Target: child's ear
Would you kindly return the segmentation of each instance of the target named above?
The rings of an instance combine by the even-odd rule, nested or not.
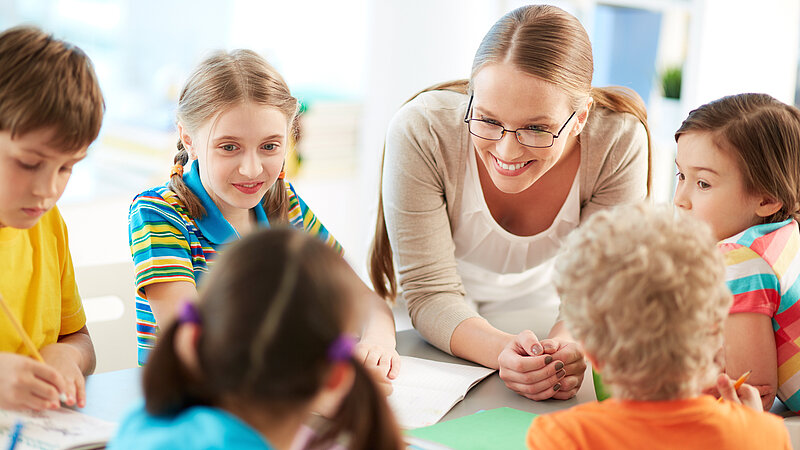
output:
[[[197,342],[200,332],[200,325],[188,322],[178,324],[173,345],[177,357],[189,371],[196,374],[200,372],[197,350]]]
[[[196,160],[197,158],[196,152],[192,144],[192,139],[184,127],[178,122],[177,127],[179,136],[184,148],[189,154],[191,160]]]
[[[773,197],[769,196],[763,196],[759,204],[756,209],[755,213],[760,217],[769,217],[777,212],[783,207],[783,203],[779,201]]]
[[[351,363],[347,361],[342,361],[334,364],[331,369],[327,379],[324,385],[325,390],[335,391],[342,390],[348,393],[353,384],[355,376],[355,370]]]
[[[326,417],[332,418],[340,408],[343,400],[351,391],[355,378],[355,369],[352,362],[347,361],[344,361],[333,364],[320,390],[312,401],[310,406],[313,411]]]
[[[603,364],[596,360],[596,358],[591,354],[585,351],[585,348],[584,350],[584,355],[591,365],[594,370],[599,372],[602,368]],[[581,347],[583,347],[583,345],[581,342]]]

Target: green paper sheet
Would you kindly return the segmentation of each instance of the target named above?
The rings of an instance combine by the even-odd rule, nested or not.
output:
[[[407,435],[441,444],[454,449],[461,450],[499,448],[510,450],[515,449],[525,450],[525,436],[535,414],[506,407],[477,412],[474,414],[442,422],[429,426],[406,431]]]

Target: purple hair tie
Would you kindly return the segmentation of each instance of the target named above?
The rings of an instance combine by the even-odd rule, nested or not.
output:
[[[195,303],[187,300],[182,305],[178,315],[178,321],[181,323],[192,323],[197,325],[201,324],[201,319],[199,311]]]
[[[354,348],[356,344],[357,340],[354,336],[346,334],[341,334],[332,342],[328,349],[327,355],[329,360],[336,362],[339,361],[346,361],[352,357]]]

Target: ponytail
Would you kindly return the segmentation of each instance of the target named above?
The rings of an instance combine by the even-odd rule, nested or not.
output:
[[[185,205],[188,213],[191,217],[200,218],[207,214],[205,209],[195,194],[185,184],[182,177],[182,171],[180,173],[173,171],[170,177],[168,186],[178,197]],[[182,142],[179,138],[177,144],[178,152],[174,158],[174,164],[185,167],[189,159],[189,155]]]
[[[375,292],[382,298],[394,303],[398,292],[393,261],[393,255],[387,232],[383,207],[382,192],[383,171],[385,156],[385,142],[384,144],[380,170],[379,187],[379,194],[375,232],[369,251],[369,276]],[[462,79],[440,83],[427,88],[419,92],[407,100],[404,104],[410,102],[422,93],[437,90],[445,90],[463,94],[467,94],[470,81]]]
[[[651,193],[652,185],[652,141],[647,119],[647,114],[645,104],[639,95],[631,89],[619,86],[611,86],[601,88],[593,87],[591,91],[591,95],[594,100],[594,106],[604,107],[612,111],[620,113],[628,113],[633,115],[641,122],[645,129],[647,138],[647,157],[648,161],[647,172],[647,192],[648,198]]]
[[[143,387],[146,410],[153,416],[176,415],[190,406],[210,404],[208,391],[197,378],[190,373],[189,369],[184,366],[175,351],[175,337],[180,324],[177,320],[159,333],[158,344],[151,353],[144,370],[143,379]]]
[[[268,190],[264,197],[262,204],[268,219],[271,225],[284,224],[288,224],[288,197],[286,192],[287,188],[283,179],[278,178],[272,186]]]
[[[350,362],[355,374],[353,385],[348,395],[344,398],[339,410],[329,427],[309,446],[313,448],[325,448],[325,444],[332,441],[343,434],[349,437],[346,447],[352,450],[385,449],[389,450],[405,448],[398,427],[388,406],[385,396],[381,393],[364,367],[351,357]]]

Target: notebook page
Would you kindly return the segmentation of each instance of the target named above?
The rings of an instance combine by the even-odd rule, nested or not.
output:
[[[16,449],[20,450],[27,449],[54,450],[68,448],[89,443],[103,443],[109,441],[116,429],[116,425],[66,408],[38,412],[23,412],[0,410],[0,445],[9,442],[16,420],[21,419],[24,425]]]
[[[456,404],[463,399],[469,389],[479,381],[494,372],[493,369],[440,362],[405,356],[401,356],[401,366],[400,375],[393,382],[393,392],[388,400],[398,422],[404,428],[414,428],[431,425],[437,422]]]

